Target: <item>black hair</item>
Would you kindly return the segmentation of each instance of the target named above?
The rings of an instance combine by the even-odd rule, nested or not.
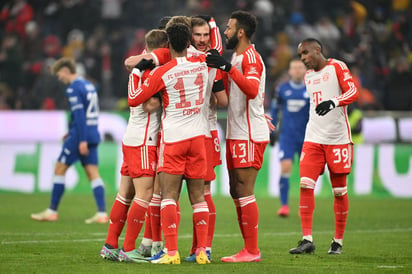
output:
[[[318,40],[314,38],[307,38],[301,41],[303,42],[300,43],[314,43],[318,44],[318,45],[320,48],[320,52],[323,53],[323,47],[322,43]]]
[[[180,23],[169,25],[166,30],[169,40],[169,42],[172,48],[177,52],[181,52],[187,48],[188,46],[189,41],[190,43],[191,33],[189,27],[184,24]]]
[[[166,28],[166,25],[172,17],[170,16],[166,16],[162,17],[159,21],[158,25],[158,29],[161,29],[162,30]]]
[[[237,21],[237,29],[241,28],[244,29],[247,38],[251,39],[256,30],[257,24],[257,20],[255,16],[251,13],[244,11],[238,10],[240,11],[235,11],[232,13],[230,18],[238,20]]]

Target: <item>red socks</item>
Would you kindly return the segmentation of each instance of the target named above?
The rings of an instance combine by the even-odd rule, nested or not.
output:
[[[145,216],[149,203],[150,202],[137,198],[135,198],[127,217],[127,224],[125,238],[123,246],[124,251],[128,252],[135,249],[135,243],[138,236],[143,225],[145,220]]]
[[[130,204],[130,200],[124,198],[117,194],[116,198],[112,207],[110,214],[110,220],[107,237],[105,243],[108,244],[114,248],[118,248],[118,239],[121,233],[126,222],[127,216],[127,212],[129,208]]]
[[[257,203],[254,195],[249,195],[251,196],[243,197],[238,199],[240,207],[241,217],[241,227],[243,232],[243,236],[245,244],[245,248],[249,253],[254,254],[259,254],[258,243],[258,225],[259,213]]]
[[[149,209],[150,215],[151,224],[152,238],[153,242],[158,242],[162,241],[160,214],[161,198],[161,196],[157,194],[153,194],[153,196],[149,205]]]
[[[206,247],[209,247],[209,249],[212,245],[213,238],[214,234],[216,218],[216,211],[214,203],[210,192],[206,192],[204,196],[209,212],[208,231],[207,242]]]
[[[172,199],[163,199],[161,202],[161,224],[163,233],[165,240],[165,246],[167,250],[172,252],[177,250],[177,209],[176,202]]]

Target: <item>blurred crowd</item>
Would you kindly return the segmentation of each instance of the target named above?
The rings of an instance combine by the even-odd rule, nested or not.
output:
[[[272,98],[275,85],[286,79],[288,63],[296,54],[296,48],[299,41],[307,37],[317,38],[324,44],[325,56],[344,60],[349,66],[360,90],[359,108],[370,110],[412,110],[412,8],[410,0],[360,0],[356,1],[338,0],[333,1],[323,0],[310,1],[298,0],[224,0],[147,0],[143,1],[129,0],[39,0],[33,1],[9,0],[0,2],[0,109],[65,109],[64,88],[49,71],[50,65],[61,56],[72,57],[76,60],[79,74],[93,81],[99,89],[101,108],[105,110],[124,109],[128,107],[126,98],[128,73],[123,67],[123,60],[130,55],[139,54],[144,48],[144,36],[147,31],[156,27],[163,16],[208,14],[214,16],[223,34],[228,19],[232,11],[239,9],[251,11],[258,17],[259,24],[254,43],[257,49],[262,55],[267,67],[267,99]]]

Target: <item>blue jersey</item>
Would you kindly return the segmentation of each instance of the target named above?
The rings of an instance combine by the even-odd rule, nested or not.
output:
[[[280,133],[279,137],[293,138],[297,141],[303,142],[305,134],[306,125],[309,117],[309,99],[304,82],[300,84],[289,81],[278,86],[275,97],[272,102],[271,107],[271,115],[275,124],[279,122],[279,109],[281,110]]]
[[[65,92],[69,102],[71,115],[69,127],[69,136],[73,138],[75,142],[86,141],[90,144],[98,144],[100,141],[100,136],[98,130],[98,117],[99,113],[98,98],[97,92],[95,87],[92,83],[85,79],[78,77],[67,87]]]

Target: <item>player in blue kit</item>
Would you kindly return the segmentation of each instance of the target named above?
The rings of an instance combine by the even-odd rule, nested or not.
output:
[[[309,115],[309,97],[306,91],[304,80],[304,76],[306,69],[302,61],[298,59],[294,59],[290,62],[288,72],[290,80],[278,86],[276,93],[271,105],[271,114],[275,125],[280,119],[279,143],[279,156],[281,163],[281,175],[279,183],[281,207],[276,214],[282,217],[287,217],[289,214],[288,197],[289,187],[289,180],[294,158],[296,153],[300,155],[305,135],[305,130]]]
[[[64,144],[55,167],[53,179],[53,186],[51,196],[51,200],[49,208],[39,213],[31,215],[31,218],[38,221],[57,221],[58,217],[57,209],[63,195],[65,188],[65,175],[69,167],[78,160],[80,160],[92,187],[95,200],[97,205],[98,211],[94,216],[84,222],[88,224],[93,223],[108,223],[108,218],[106,211],[104,185],[98,170],[98,145],[100,141],[100,136],[98,130],[98,117],[99,113],[98,96],[95,87],[92,83],[76,74],[76,67],[74,61],[68,58],[60,58],[53,66],[52,71],[58,78],[63,83],[68,85],[65,91],[66,96],[69,102],[71,115],[68,134],[64,138]]]

